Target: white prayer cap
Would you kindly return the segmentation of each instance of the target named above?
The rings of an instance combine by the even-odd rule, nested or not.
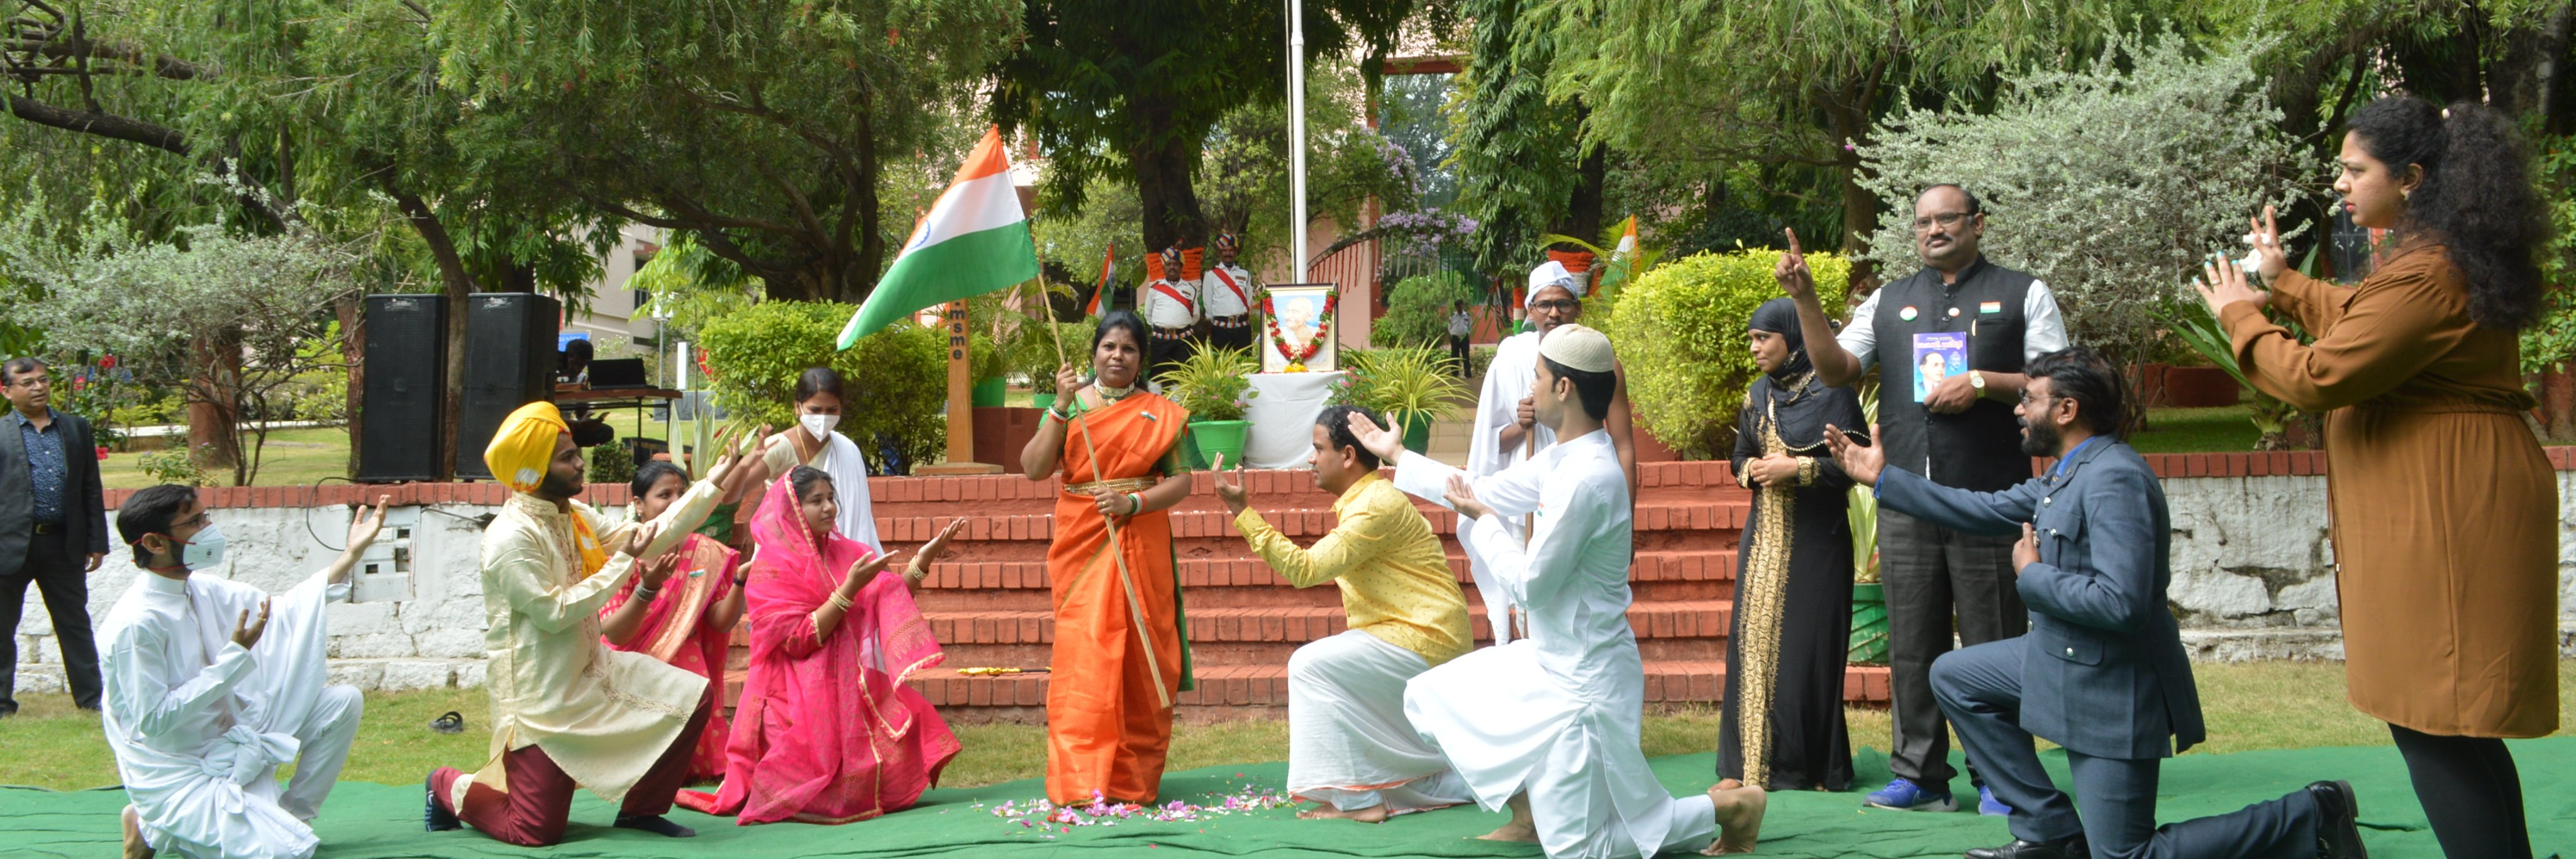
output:
[[[1585,290],[1583,279],[1573,273],[1558,261],[1550,260],[1539,265],[1530,272],[1524,304],[1525,308],[1535,302],[1537,294],[1543,289],[1552,286],[1565,288],[1575,298],[1583,298]]]
[[[1612,371],[1616,362],[1612,345],[1605,335],[1598,331],[1579,324],[1568,323],[1550,330],[1540,342],[1539,349],[1541,355],[1559,365],[1578,371],[1598,373]]]

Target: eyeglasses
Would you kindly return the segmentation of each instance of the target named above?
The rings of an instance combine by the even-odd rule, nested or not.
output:
[[[2019,400],[2020,404],[2026,408],[2036,403],[2044,404],[2055,397],[2048,395],[2040,395],[2036,397],[2026,388],[2020,395]]]
[[[1572,299],[1550,299],[1533,302],[1529,307],[1533,310],[1540,310],[1560,313],[1572,311],[1580,307],[1580,301]]]
[[[1936,223],[1945,230],[1955,228],[1964,222],[1976,216],[1976,213],[1953,212],[1940,214],[1926,218],[1918,217],[1911,222],[1912,230],[1917,233],[1927,232]]]
[[[46,376],[22,376],[9,382],[10,386],[31,388],[44,387],[50,387],[50,379]]]
[[[202,527],[211,523],[210,513],[201,511],[198,515],[189,519],[172,523],[170,527],[174,531],[181,528]]]

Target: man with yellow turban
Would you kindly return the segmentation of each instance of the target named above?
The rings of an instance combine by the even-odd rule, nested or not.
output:
[[[584,490],[582,453],[555,405],[537,402],[518,409],[500,427],[484,454],[492,473],[514,491],[483,538],[481,575],[487,619],[487,688],[491,695],[494,732],[487,763],[473,775],[442,767],[427,777],[424,823],[433,832],[469,824],[499,840],[524,846],[548,846],[561,840],[576,787],[622,805],[615,825],[677,838],[695,833],[664,818],[684,780],[691,751],[718,701],[715,687],[704,678],[644,654],[611,650],[602,644],[598,609],[642,566],[637,558],[660,558],[691,529],[669,524],[703,522],[720,493],[716,485],[735,464],[738,452],[729,451],[677,502],[648,524],[608,519],[574,498]],[[671,572],[667,561],[642,572],[637,592],[645,596]]]

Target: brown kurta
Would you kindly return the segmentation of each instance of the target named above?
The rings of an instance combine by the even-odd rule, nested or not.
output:
[[[2303,410],[2324,413],[2329,496],[2350,701],[2377,719],[2432,735],[2538,738],[2558,726],[2556,627],[2557,496],[2555,474],[2521,415],[2534,403],[2522,386],[2515,332],[2477,326],[2468,315],[2466,284],[2441,247],[2429,243],[2403,248],[2355,288],[2337,287],[2289,271],[2275,282],[2271,301],[2317,338],[2306,347],[2249,303],[2231,304],[2220,313],[2246,377],[2261,390]]]

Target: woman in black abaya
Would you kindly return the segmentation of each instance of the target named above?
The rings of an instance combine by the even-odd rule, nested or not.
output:
[[[1729,642],[1718,770],[1721,779],[1764,786],[1771,790],[1848,790],[1852,784],[1852,766],[1842,704],[1854,568],[1847,493],[1852,481],[1836,466],[1822,436],[1828,423],[1850,434],[1869,426],[1851,389],[1826,387],[1817,377],[1801,341],[1796,307],[1788,298],[1763,303],[1748,322],[1747,341],[1763,374],[1749,387],[1731,460],[1739,483],[1755,490],[1752,516],[1741,541]]]

